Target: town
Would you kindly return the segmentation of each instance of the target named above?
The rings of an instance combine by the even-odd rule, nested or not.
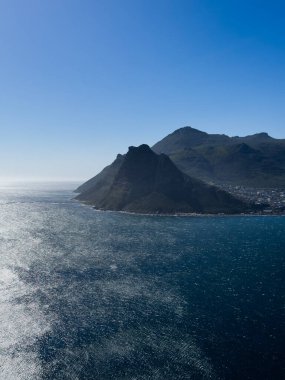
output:
[[[285,189],[279,188],[252,188],[246,187],[239,185],[239,186],[228,184],[218,184],[219,187],[235,196],[240,198],[248,202],[254,203],[258,205],[266,205],[265,210],[264,208],[263,213],[268,214],[285,214]]]

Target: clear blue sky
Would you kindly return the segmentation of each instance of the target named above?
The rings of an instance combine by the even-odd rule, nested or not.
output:
[[[0,177],[69,178],[87,179],[113,160],[118,152],[124,153],[129,145],[152,144],[177,128],[188,125],[210,133],[225,133],[231,135],[245,135],[265,131],[277,138],[285,137],[285,1],[243,0],[50,0],[0,0]]]

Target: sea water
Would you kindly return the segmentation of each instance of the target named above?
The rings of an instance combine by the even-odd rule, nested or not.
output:
[[[75,184],[49,184],[2,186],[0,190],[0,380],[111,379],[227,379],[285,379],[284,345],[285,337],[285,217],[253,216],[186,217],[148,216],[96,211],[73,200]]]

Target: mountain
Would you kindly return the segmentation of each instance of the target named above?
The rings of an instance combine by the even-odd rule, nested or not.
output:
[[[209,134],[190,127],[185,127],[177,130],[164,138],[152,147],[153,151],[159,154],[163,153],[168,155],[180,170],[191,176],[198,178],[207,182],[223,183],[239,185],[243,185],[251,187],[285,187],[285,140],[271,138],[267,133],[260,133],[243,137],[231,137],[219,134]]]
[[[136,212],[143,213],[223,213],[231,214],[249,211],[252,207],[224,191],[206,184],[199,180],[190,177],[178,169],[167,155],[154,153],[146,144],[136,147],[130,147],[126,155],[118,155],[115,161],[96,176],[88,181],[77,189],[78,195],[76,199],[93,205],[98,209]]]

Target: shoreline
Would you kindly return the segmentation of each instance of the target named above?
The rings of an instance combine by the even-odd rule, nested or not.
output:
[[[237,214],[215,213],[152,213],[148,213],[129,211],[119,210],[99,209],[95,206],[87,202],[81,201],[74,198],[72,200],[77,202],[83,205],[88,206],[95,211],[99,212],[116,213],[132,215],[148,216],[157,217],[214,217],[247,217],[270,216],[285,216],[285,212],[281,213],[241,213]]]

